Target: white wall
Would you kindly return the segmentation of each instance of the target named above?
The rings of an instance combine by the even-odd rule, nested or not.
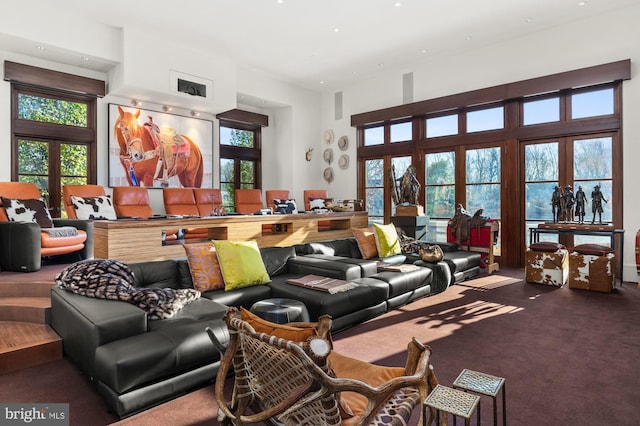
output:
[[[640,170],[635,163],[640,154],[640,122],[637,118],[640,114],[640,82],[638,76],[638,65],[640,58],[637,42],[640,37],[640,28],[637,24],[637,19],[640,15],[640,5],[590,19],[573,22],[562,27],[548,30],[518,39],[507,40],[500,44],[468,51],[463,55],[435,58],[428,64],[412,69],[397,69],[342,89],[344,120],[334,120],[334,93],[323,94],[322,107],[322,126],[347,134],[355,141],[355,130],[349,127],[349,119],[351,115],[402,104],[402,75],[413,71],[414,81],[414,100],[419,101],[526,79],[627,59],[632,60],[632,79],[623,83],[623,137],[624,207],[623,211],[625,235],[624,258],[624,280],[637,281],[634,253],[634,237],[640,226],[640,199],[637,195],[636,183],[640,180]],[[342,198],[356,191],[356,168],[350,167],[331,194]],[[350,153],[355,157],[355,144],[351,144]]]

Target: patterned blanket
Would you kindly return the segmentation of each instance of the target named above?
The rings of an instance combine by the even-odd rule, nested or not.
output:
[[[172,317],[187,304],[200,297],[200,292],[194,289],[148,288],[137,288],[133,286],[134,274],[127,265],[116,260],[92,259],[74,263],[56,275],[55,280],[58,286],[67,291],[88,297],[116,300],[131,303],[145,311],[150,319],[162,319]]]

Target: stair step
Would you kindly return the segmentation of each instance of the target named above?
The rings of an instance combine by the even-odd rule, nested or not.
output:
[[[0,298],[7,297],[50,297],[51,289],[55,284],[51,281],[19,282],[21,281],[5,281],[0,284]]]
[[[0,321],[0,374],[18,370],[57,360],[62,358],[62,340],[48,325],[23,322],[11,322]]]
[[[50,297],[0,297],[0,321],[6,321],[27,322],[39,324],[48,324],[50,319],[50,314],[51,302]]]

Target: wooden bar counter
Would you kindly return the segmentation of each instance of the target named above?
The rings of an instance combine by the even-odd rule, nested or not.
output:
[[[351,227],[368,227],[368,212],[334,212],[336,213],[316,214],[233,215],[214,217],[191,218],[121,219],[114,221],[94,221],[94,258],[115,259],[127,262],[135,262],[185,257],[184,240],[170,241],[163,241],[163,234],[168,230],[191,228],[208,228],[208,239],[224,239],[240,241],[255,239],[260,247],[287,246],[307,242],[328,240],[352,236]]]

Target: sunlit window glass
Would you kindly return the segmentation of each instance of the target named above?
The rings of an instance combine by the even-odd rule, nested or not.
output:
[[[614,113],[614,92],[612,87],[607,89],[599,90],[575,94],[571,96],[571,119],[577,119],[605,115],[609,115]]]
[[[491,108],[467,112],[467,133],[499,129],[504,127],[504,107],[497,107],[495,108]]]
[[[412,139],[412,122],[405,122],[403,123],[398,123],[390,125],[390,142],[392,143],[396,142],[409,141]]]
[[[426,119],[426,134],[428,138],[435,137],[446,136],[458,134],[458,115],[456,114],[444,116],[431,118]]]
[[[379,145],[384,143],[384,128],[380,126],[381,127],[376,127],[368,128],[364,130],[364,145],[367,146],[375,145]]]
[[[528,125],[553,122],[559,121],[560,117],[560,99],[556,97],[552,98],[523,102],[523,125]]]

